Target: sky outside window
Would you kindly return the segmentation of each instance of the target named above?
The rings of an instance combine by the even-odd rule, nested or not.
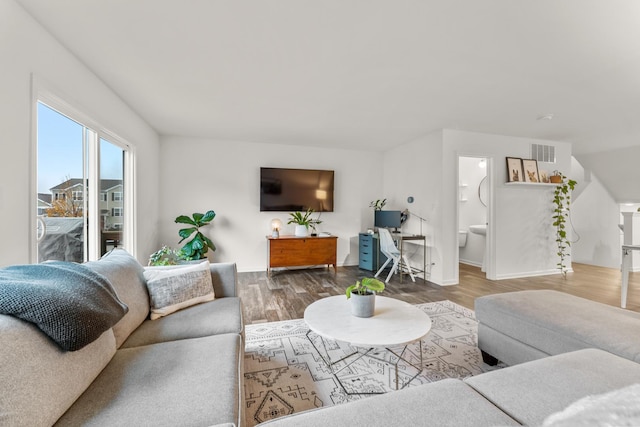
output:
[[[50,194],[50,189],[64,182],[70,178],[82,178],[83,159],[82,154],[82,140],[83,126],[41,103],[38,103],[38,183],[37,187],[38,193]],[[100,174],[102,179],[122,179],[123,175],[122,164],[122,149],[101,139],[101,170]]]

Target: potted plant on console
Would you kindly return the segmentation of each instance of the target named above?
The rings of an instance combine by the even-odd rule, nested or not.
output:
[[[356,281],[356,283],[346,288],[346,297],[351,300],[351,311],[354,316],[366,318],[373,316],[375,309],[375,299],[376,293],[382,292],[385,288],[385,284],[378,279],[366,277],[361,280]]]
[[[298,237],[306,237],[308,234],[308,228],[311,227],[315,230],[315,226],[321,223],[320,219],[316,219],[310,218],[314,210],[310,208],[304,213],[300,212],[293,212],[289,214],[291,218],[289,219],[288,224],[296,224],[295,228],[294,235]]]

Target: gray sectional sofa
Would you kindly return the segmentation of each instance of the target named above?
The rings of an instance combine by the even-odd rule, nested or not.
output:
[[[144,277],[144,268],[124,250],[114,250],[98,261],[82,264],[108,279],[120,300],[127,306],[127,313],[96,340],[76,351],[64,351],[35,326],[14,316],[0,314],[0,425],[16,426],[85,425],[108,426],[132,425],[175,426],[243,426],[243,384],[244,334],[241,303],[237,295],[237,276],[235,264],[210,264],[210,270],[215,300],[186,308],[156,320],[149,320],[150,300]]]
[[[302,413],[263,423],[265,427],[282,427],[305,426],[309,427],[363,425],[380,427],[395,425],[472,426],[542,425],[551,426],[640,425],[640,363],[639,314],[553,291],[527,291],[487,296],[476,300],[476,316],[479,322],[479,346],[490,360],[492,355],[511,366],[461,380],[449,379],[357,401]]]
[[[517,364],[549,356],[587,348],[598,348],[636,362],[640,362],[640,313],[607,305],[553,290],[533,290],[490,295],[475,300],[475,312],[478,323],[478,346],[482,350],[487,362],[492,362],[490,356],[511,366]]]
[[[114,250],[100,260],[82,265],[107,280],[123,306],[114,305],[115,311],[125,308],[125,314],[96,339],[78,349],[66,351],[33,324],[12,315],[0,315],[0,425],[20,426],[137,425],[170,426],[243,426],[243,380],[244,332],[241,303],[237,295],[237,276],[235,264],[211,264],[209,268],[215,299],[182,309],[155,320],[149,320],[153,298],[143,267],[124,250]],[[598,425],[603,420],[611,425],[640,425],[640,339],[640,314],[552,291],[526,291],[486,296],[476,300],[476,316],[479,322],[479,346],[488,361],[500,360],[511,366],[461,380],[450,379],[277,419],[261,424],[267,427],[383,426],[398,425],[476,426],[540,425],[549,426]],[[57,307],[62,318],[67,316],[68,307]]]

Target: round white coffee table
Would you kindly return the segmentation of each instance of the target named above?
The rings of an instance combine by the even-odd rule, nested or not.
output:
[[[404,387],[420,373],[423,367],[421,339],[426,336],[431,328],[431,320],[428,315],[414,305],[398,300],[386,297],[376,296],[374,316],[369,318],[360,318],[352,315],[350,309],[350,301],[343,295],[324,298],[313,303],[307,307],[304,313],[304,319],[310,330],[306,336],[327,365],[332,371],[338,382],[343,385],[337,374],[351,364],[370,353],[375,348],[383,348],[395,356],[396,362],[391,364],[395,367],[396,375],[396,389],[400,389],[398,379],[398,362],[403,361],[419,371],[402,386]],[[327,350],[325,339],[345,342],[364,351],[357,351],[338,360],[332,361]],[[416,341],[420,341],[420,363],[418,367],[404,358],[407,345]],[[360,356],[338,371],[334,371],[333,366],[357,354]],[[312,332],[319,336],[324,351],[324,355],[309,335]],[[348,394],[371,394],[349,392],[342,386]],[[393,347],[404,347],[399,351],[395,351]]]

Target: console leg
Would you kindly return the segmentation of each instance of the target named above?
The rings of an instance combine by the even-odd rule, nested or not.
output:
[[[482,350],[481,351],[483,362],[491,366],[495,366],[500,361],[493,356],[486,352]]]

